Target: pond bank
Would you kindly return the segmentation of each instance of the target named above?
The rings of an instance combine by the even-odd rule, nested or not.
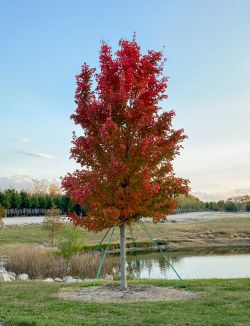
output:
[[[224,249],[245,248],[249,248],[250,250],[250,245],[249,241],[244,243],[240,243],[210,244],[205,244],[197,246],[184,246],[186,247],[180,246],[173,246],[163,245],[159,246],[159,247],[156,246],[135,247],[135,249],[130,247],[131,248],[127,248],[127,253],[135,253],[133,252],[139,253],[154,252],[158,252],[160,247],[161,249],[165,251],[175,252],[176,251],[189,251],[191,250],[196,251],[208,249]],[[121,251],[118,249],[110,249],[112,250],[108,250],[108,253],[113,254],[117,254]]]
[[[220,247],[231,247],[250,246],[250,217],[228,217],[223,219],[199,221],[188,223],[162,223],[156,224],[149,222],[144,222],[150,232],[152,237],[156,240],[168,250],[178,250]],[[50,243],[49,232],[43,229],[42,225],[36,225],[14,226],[7,226],[0,231],[0,255],[6,255],[9,250],[13,250],[21,245],[25,245],[43,247],[49,249],[56,249],[56,247],[51,247]],[[157,248],[152,243],[147,235],[141,228],[139,224],[136,223],[132,225],[134,239],[136,243],[136,251],[140,252],[149,250],[153,251]],[[104,236],[105,231],[97,233],[89,232],[83,229],[81,231],[81,239],[84,251],[96,250],[98,244]],[[119,251],[119,229],[117,228],[114,233],[110,248],[112,253]],[[134,252],[133,242],[128,227],[127,232],[128,251]],[[63,231],[59,230],[55,235],[55,243],[58,243]],[[107,241],[105,240],[101,247],[103,249],[107,246]],[[68,223],[65,228],[72,227]]]

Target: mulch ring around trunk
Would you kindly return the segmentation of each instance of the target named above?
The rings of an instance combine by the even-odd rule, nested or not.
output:
[[[195,299],[198,295],[191,292],[183,289],[177,289],[169,287],[159,287],[148,285],[129,285],[126,291],[119,291],[119,285],[115,284],[106,284],[102,286],[96,286],[76,288],[62,288],[57,296],[62,299],[66,300],[75,301],[102,302],[129,302],[152,301],[160,301],[183,300]]]

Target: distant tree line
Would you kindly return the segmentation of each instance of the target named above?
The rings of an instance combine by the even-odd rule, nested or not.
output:
[[[0,205],[5,208],[5,216],[34,216],[45,215],[47,210],[55,206],[60,210],[62,214],[68,214],[69,211],[73,211],[79,214],[83,214],[85,210],[76,205],[73,205],[68,196],[60,193],[54,194],[46,193],[32,194],[25,191],[18,191],[14,189],[8,189],[0,192]]]
[[[225,200],[216,201],[218,202],[213,201],[209,202],[204,202],[200,200],[197,197],[189,195],[191,196],[180,196],[179,199],[179,203],[177,209],[176,207],[176,212],[186,212],[209,211],[219,211],[232,212],[243,211],[250,212],[250,196],[248,195],[230,198],[224,201]]]
[[[16,215],[44,215],[45,211],[53,206],[55,206],[61,210],[62,214],[67,214],[69,210],[73,209],[73,205],[70,200],[66,195],[60,194],[53,195],[45,193],[35,194],[31,194],[25,191],[18,191],[14,189],[8,189],[0,192],[0,203],[6,210],[8,215],[12,216]]]
[[[54,206],[61,210],[61,214],[66,215],[71,211],[75,212],[80,215],[85,215],[85,210],[79,206],[72,203],[67,195],[59,193],[58,189],[53,186],[46,192],[44,190],[40,191],[36,189],[36,193],[32,193],[27,191],[18,191],[14,189],[8,189],[0,192],[0,206],[4,208],[6,216],[41,216],[46,215],[46,211]],[[218,201],[204,202],[195,197],[196,196],[179,196],[179,203],[176,209],[176,213],[206,211],[221,211],[230,212],[245,211],[250,212],[250,196],[248,195],[238,197],[230,198],[224,201],[222,200]]]
[[[190,195],[188,196],[183,196],[183,195],[178,197],[179,203],[176,209],[176,213],[187,212],[205,211],[204,203],[201,201],[196,197]]]

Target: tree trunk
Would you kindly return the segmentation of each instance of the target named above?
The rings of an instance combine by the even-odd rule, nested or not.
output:
[[[51,231],[52,231],[51,235],[52,245],[53,247],[54,241],[54,228],[52,228]]]
[[[125,290],[127,289],[126,270],[126,245],[125,228],[125,224],[119,226],[120,230],[120,290]]]

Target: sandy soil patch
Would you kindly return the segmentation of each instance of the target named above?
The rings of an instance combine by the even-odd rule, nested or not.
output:
[[[74,300],[93,302],[129,302],[152,301],[162,301],[179,300],[183,300],[194,299],[197,295],[193,293],[182,289],[178,289],[167,287],[159,287],[147,285],[129,285],[127,291],[119,291],[119,286],[115,284],[107,284],[103,286],[96,286],[80,288],[66,288],[62,289],[58,295],[60,299],[76,301]]]

